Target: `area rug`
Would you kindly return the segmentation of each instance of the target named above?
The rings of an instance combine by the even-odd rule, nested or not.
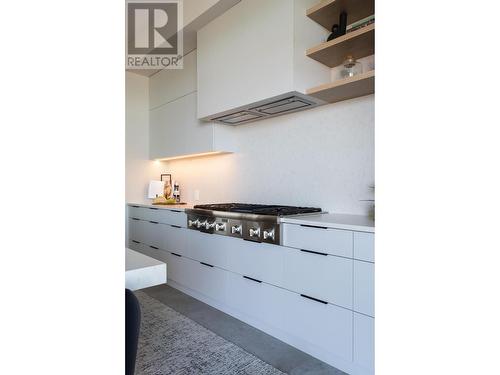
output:
[[[139,300],[142,309],[141,328],[136,366],[136,375],[166,375],[170,374],[181,375],[195,374],[226,375],[242,374],[283,375],[284,373],[230,342],[219,336],[190,319],[142,292],[137,290],[135,294]]]

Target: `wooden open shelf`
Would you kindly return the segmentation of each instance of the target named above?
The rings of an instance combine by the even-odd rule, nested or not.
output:
[[[339,14],[344,10],[347,14],[347,23],[351,24],[359,20],[371,15],[375,13],[374,0],[324,0],[306,11],[307,16],[327,29],[331,31],[332,25],[339,22]]]
[[[366,95],[373,94],[375,90],[375,70],[370,71],[348,78],[342,79],[315,87],[307,90],[307,94],[326,102],[333,103]]]
[[[322,43],[314,47],[310,48],[306,51],[307,56],[329,67],[333,67],[341,65],[347,55],[351,55],[357,59],[375,54],[375,23],[374,23],[367,26],[327,42]]]

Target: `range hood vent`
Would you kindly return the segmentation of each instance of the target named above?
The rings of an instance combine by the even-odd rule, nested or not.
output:
[[[297,92],[291,92],[262,101],[238,108],[232,111],[228,111],[203,119],[227,125],[240,125],[258,120],[286,114],[311,108],[324,103],[323,101]]]

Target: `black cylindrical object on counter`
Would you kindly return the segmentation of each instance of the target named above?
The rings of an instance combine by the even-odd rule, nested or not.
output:
[[[346,34],[347,22],[347,13],[343,11],[343,12],[340,13],[339,20],[339,25],[338,36],[344,35]]]

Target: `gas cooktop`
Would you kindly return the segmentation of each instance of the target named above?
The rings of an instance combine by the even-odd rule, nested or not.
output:
[[[321,208],[274,205],[252,204],[240,203],[222,203],[220,204],[214,204],[196,205],[191,209],[185,209],[188,216],[188,228],[212,234],[216,234],[230,236],[258,242],[265,242],[275,244],[280,244],[281,240],[279,218],[286,215],[308,214],[322,212]]]
[[[230,212],[263,215],[271,215],[278,216],[293,215],[305,213],[321,212],[321,208],[302,207],[275,205],[252,204],[240,203],[223,203],[219,204],[194,205],[194,209],[204,209],[213,211]]]

